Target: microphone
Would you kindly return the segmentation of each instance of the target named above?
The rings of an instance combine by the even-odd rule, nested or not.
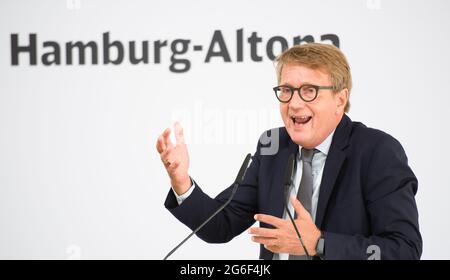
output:
[[[287,167],[286,167],[284,179],[284,190],[285,204],[284,202],[285,210],[288,215],[290,220],[293,225],[304,251],[308,259],[311,259],[311,256],[310,256],[308,251],[305,246],[303,240],[295,222],[287,206],[288,205],[289,197],[289,192],[292,182],[292,178],[294,170],[295,162],[295,155],[291,154],[288,159]]]
[[[251,153],[247,154],[244,161],[241,166],[237,176],[233,184],[233,187],[232,192],[230,196],[226,202],[219,208],[207,219],[200,225],[174,248],[165,256],[163,260],[167,260],[167,258],[171,255],[190,238],[202,228],[214,217],[221,211],[230,203],[236,192],[239,185],[243,182],[248,165],[251,158]]]

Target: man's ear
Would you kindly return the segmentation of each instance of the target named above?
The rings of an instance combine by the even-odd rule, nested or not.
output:
[[[335,94],[336,106],[336,114],[341,114],[345,112],[345,107],[348,101],[349,93],[348,89],[346,88],[343,89]]]

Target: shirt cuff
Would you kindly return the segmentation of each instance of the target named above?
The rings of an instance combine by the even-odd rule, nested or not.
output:
[[[175,196],[178,203],[178,205],[180,205],[190,196],[193,191],[195,187],[195,181],[194,183],[192,179],[191,181],[192,183],[190,188],[184,193],[180,195],[178,195],[172,187],[172,190]]]

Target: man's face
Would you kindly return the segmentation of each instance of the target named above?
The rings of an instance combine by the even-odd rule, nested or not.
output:
[[[314,148],[324,141],[329,134],[336,128],[344,113],[344,109],[348,96],[348,91],[345,89],[337,93],[327,89],[320,89],[316,99],[310,102],[306,102],[301,99],[296,90],[289,103],[280,103],[280,110],[282,118],[288,133],[293,141],[297,144],[308,149]],[[288,64],[283,66],[281,74],[280,85],[283,85],[298,88],[304,84],[308,84],[320,86],[332,86],[331,79],[329,74],[319,70],[314,70],[300,65]]]

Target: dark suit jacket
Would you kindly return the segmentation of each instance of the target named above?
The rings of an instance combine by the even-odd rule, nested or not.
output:
[[[325,235],[325,259],[367,259],[372,253],[370,245],[377,245],[382,259],[419,259],[422,251],[422,240],[419,230],[417,206],[414,197],[417,191],[417,179],[408,165],[404,150],[398,141],[386,133],[367,127],[361,123],[352,121],[348,116],[344,115],[335,131],[323,172],[315,224]],[[214,243],[227,242],[251,226],[255,221],[253,217],[256,212],[282,217],[284,208],[284,199],[283,176],[289,155],[298,152],[298,145],[294,144],[283,126],[279,131],[279,151],[274,155],[260,155],[260,143],[245,176],[244,182],[239,188],[232,202],[196,235],[207,242]],[[193,192],[182,204],[178,205],[175,197],[170,189],[165,204],[166,208],[178,219],[193,230],[229,198],[232,186],[226,189],[214,199],[205,194],[198,185]],[[260,258],[272,260],[273,254],[260,245]]]

